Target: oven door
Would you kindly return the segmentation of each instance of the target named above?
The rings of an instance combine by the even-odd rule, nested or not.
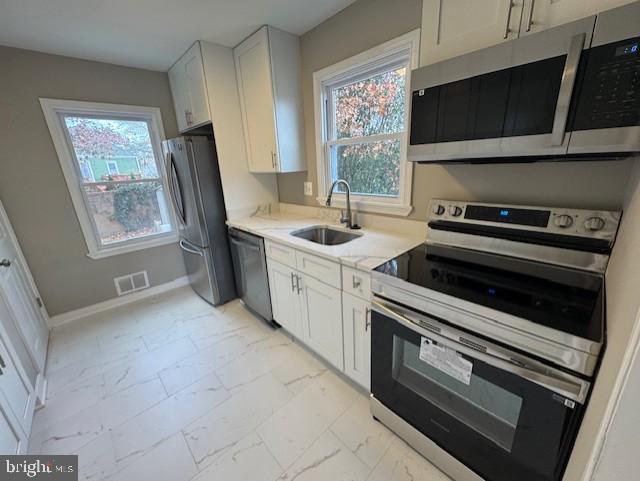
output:
[[[372,394],[374,398],[484,479],[492,481],[555,481],[561,479],[584,411],[584,404],[589,388],[588,382],[466,333],[424,314],[420,314],[376,297],[372,306]]]

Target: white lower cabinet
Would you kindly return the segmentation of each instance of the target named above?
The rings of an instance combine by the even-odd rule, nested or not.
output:
[[[302,338],[302,331],[300,311],[300,305],[297,280],[297,271],[288,266],[276,261],[271,258],[267,258],[268,272],[272,306],[273,317],[279,324],[296,337]]]
[[[342,297],[343,336],[344,342],[344,372],[353,380],[368,390],[370,389],[371,324],[370,302],[343,292]]]
[[[327,259],[270,241],[265,241],[273,315],[274,319],[285,329],[368,391],[370,387],[370,368],[371,332],[370,325],[370,273],[346,267]]]
[[[303,339],[310,347],[320,354],[340,370],[344,370],[343,351],[341,290],[323,283],[304,274],[299,276],[301,303],[302,324],[304,332]]]

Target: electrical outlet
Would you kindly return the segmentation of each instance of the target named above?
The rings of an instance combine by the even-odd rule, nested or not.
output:
[[[304,195],[308,196],[312,196],[313,194],[313,186],[312,182],[304,182]]]

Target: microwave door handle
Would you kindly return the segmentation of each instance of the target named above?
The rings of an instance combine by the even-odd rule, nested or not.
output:
[[[572,37],[570,43],[562,76],[554,118],[552,131],[551,146],[559,146],[563,145],[570,106],[580,60],[587,34],[583,32]]]
[[[372,310],[391,318],[407,328],[442,345],[499,369],[512,373],[534,383],[581,404],[585,402],[589,385],[587,381],[575,382],[546,373],[534,370],[529,367],[520,366],[509,361],[508,352],[505,352],[505,359],[485,353],[451,340],[429,330],[423,328],[414,322],[377,301],[372,301]]]

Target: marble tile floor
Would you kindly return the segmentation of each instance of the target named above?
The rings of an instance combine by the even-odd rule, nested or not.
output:
[[[369,415],[366,395],[281,331],[272,329],[246,311],[237,300],[214,309],[186,287],[167,294],[80,320],[52,331],[47,372],[49,387],[46,406],[35,414],[29,449],[31,453],[79,455],[80,480],[100,481],[201,481],[210,480],[239,481],[444,481],[448,478]]]

